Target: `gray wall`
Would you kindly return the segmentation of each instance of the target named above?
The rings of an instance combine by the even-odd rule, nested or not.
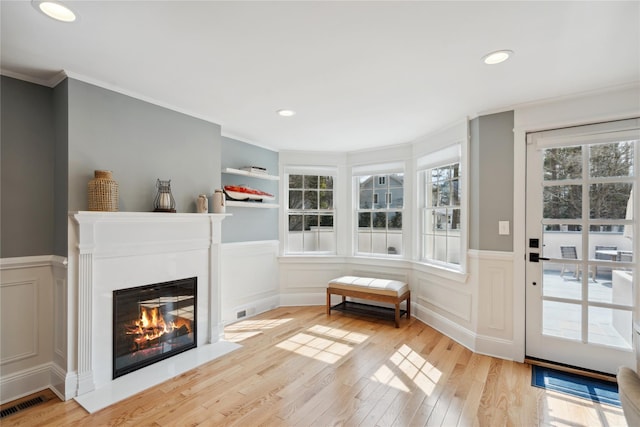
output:
[[[69,211],[88,210],[87,185],[97,169],[111,170],[119,186],[119,211],[152,212],[157,179],[171,179],[172,193],[175,199],[177,212],[196,212],[196,198],[200,193],[211,194],[220,184],[220,125],[205,121],[79,81],[68,79],[69,147]]]
[[[500,113],[479,117],[471,121],[470,174],[471,179],[470,210],[470,238],[469,245],[470,249],[501,251],[513,251],[513,193],[514,159],[513,138],[514,116],[513,111]],[[510,221],[510,235],[498,235],[498,221]]]
[[[54,251],[54,151],[55,141],[52,108],[53,98],[52,89],[2,76],[0,89],[1,93],[1,131],[0,135],[1,145],[1,186],[0,231],[1,235],[0,254],[1,258],[44,255],[51,255]]]
[[[222,228],[222,243],[233,242],[269,240],[279,240],[278,225],[278,219],[279,209],[250,208],[236,207],[227,207],[227,212],[233,215],[224,220]],[[237,169],[247,166],[256,166],[265,167],[270,175],[278,175],[278,153],[267,149],[262,148],[226,137],[222,137],[222,170],[228,167]],[[277,200],[272,203],[279,203],[278,187],[278,181],[265,180],[229,174],[222,174],[222,185],[245,185],[249,187],[259,189],[275,195]]]
[[[55,195],[54,206],[54,254],[66,257],[68,252],[67,248],[68,244],[68,82],[66,79],[53,89],[53,108],[54,128],[56,144],[55,143],[54,166],[54,191]]]
[[[252,165],[265,166],[273,176],[278,174],[278,153],[239,141],[221,137],[220,126],[79,81],[70,79],[52,89],[1,76],[1,194],[0,219],[1,227],[0,258],[54,254],[67,256],[67,211],[87,210],[87,184],[96,169],[111,169],[120,187],[120,211],[152,211],[156,178],[172,179],[172,188],[179,212],[194,212],[197,194],[212,194],[214,189],[226,184],[246,185],[278,195],[278,182],[220,173],[222,168]],[[513,251],[512,235],[500,236],[497,231],[499,219],[513,222],[513,111],[475,118],[471,123],[470,174],[470,249]],[[234,214],[223,222],[223,242],[278,240],[279,209],[257,209],[229,207],[227,212]]]
[[[156,179],[171,179],[178,212],[195,212],[195,202],[198,194],[212,195],[214,189],[222,186],[221,175],[222,139],[219,125],[195,118],[76,80],[67,79],[53,89],[2,76],[1,193],[0,217],[1,227],[0,257],[47,255],[67,256],[67,211],[87,210],[87,185],[96,169],[111,169],[119,185],[120,211],[152,211]],[[278,209],[254,209],[228,208],[232,215],[223,222],[223,241],[278,240]],[[225,167],[237,168],[250,164],[266,166],[274,176],[278,171],[278,153],[232,139],[224,138]],[[248,185],[278,195],[278,182],[226,175],[226,183]]]

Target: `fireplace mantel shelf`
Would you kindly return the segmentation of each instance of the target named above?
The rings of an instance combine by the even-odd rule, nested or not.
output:
[[[208,219],[221,221],[225,218],[233,215],[229,214],[215,214],[193,213],[172,213],[150,212],[114,212],[92,211],[71,211],[68,215],[73,218],[78,222],[96,222],[100,221],[107,222],[128,222],[137,221],[148,222],[152,221],[165,222],[177,221],[175,222],[194,221]]]

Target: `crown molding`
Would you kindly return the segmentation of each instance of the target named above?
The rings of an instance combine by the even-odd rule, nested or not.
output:
[[[632,90],[640,88],[640,81],[634,81],[613,85],[567,94],[561,95],[554,97],[544,98],[531,101],[498,108],[481,111],[474,114],[469,117],[469,121],[479,117],[509,111],[513,111],[530,107],[541,106],[558,102],[579,99],[584,97],[591,96],[624,90]]]
[[[28,75],[0,68],[0,75],[20,80],[39,85],[51,88],[55,87],[67,77],[66,71],[62,70],[54,74],[51,78],[47,79],[43,79]]]

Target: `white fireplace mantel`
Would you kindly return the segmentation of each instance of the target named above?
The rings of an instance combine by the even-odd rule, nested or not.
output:
[[[76,316],[71,309],[68,314],[68,330],[70,334],[68,347],[71,363],[77,369],[77,396],[82,396],[120,380],[111,380],[112,295],[114,290],[195,276],[198,280],[198,347],[218,342],[223,332],[221,316],[220,269],[221,222],[228,214],[145,213],[137,212],[71,212],[69,216],[69,303],[71,307],[77,304]]]

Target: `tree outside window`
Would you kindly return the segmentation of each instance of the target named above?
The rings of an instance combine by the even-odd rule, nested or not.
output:
[[[633,141],[622,141],[618,142],[546,149],[544,153],[544,164],[543,215],[545,219],[555,219],[578,220],[583,219],[583,204],[588,202],[588,215],[590,220],[613,220],[625,218],[627,205],[633,185],[628,178],[634,175],[633,165],[634,151]],[[622,232],[622,226],[609,224],[595,225],[590,226],[590,231],[611,232]],[[567,224],[564,231],[580,231],[581,227],[576,224]],[[588,187],[588,200],[583,200],[583,185]],[[548,224],[546,231],[553,231],[554,227],[560,229],[558,225]]]
[[[425,203],[422,210],[422,256],[424,260],[447,264],[451,264],[457,268],[460,266],[461,252],[461,183],[460,163],[453,163],[423,171],[424,199]]]

